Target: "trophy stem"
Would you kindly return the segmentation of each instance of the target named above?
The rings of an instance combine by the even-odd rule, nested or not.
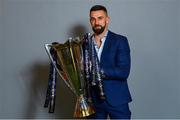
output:
[[[77,97],[77,101],[75,106],[74,117],[77,118],[81,118],[86,117],[95,113],[95,112],[94,108],[92,104],[87,102],[84,97],[82,93],[81,95]]]

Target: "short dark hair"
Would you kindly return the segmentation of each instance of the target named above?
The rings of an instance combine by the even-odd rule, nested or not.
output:
[[[105,7],[101,5],[95,5],[91,7],[90,12],[91,13],[93,11],[103,10],[107,15],[107,11],[106,7]]]

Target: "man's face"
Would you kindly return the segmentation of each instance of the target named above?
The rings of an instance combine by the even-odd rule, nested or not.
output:
[[[92,29],[94,32],[94,33],[98,35],[102,33],[102,31],[103,33],[106,27],[107,29],[107,25],[109,21],[109,18],[106,13],[102,10],[98,10],[96,11],[92,11],[90,14],[90,21],[92,28]]]

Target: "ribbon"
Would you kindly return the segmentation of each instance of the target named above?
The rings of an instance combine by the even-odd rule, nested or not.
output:
[[[56,89],[57,73],[56,68],[54,66],[52,62],[50,64],[50,70],[49,74],[48,87],[47,89],[45,102],[44,106],[46,109],[49,105],[49,113],[54,113],[55,107],[56,93]],[[57,63],[57,56],[55,51],[52,47],[50,50],[51,55],[52,53],[53,61],[56,65]]]
[[[92,36],[89,37],[88,33],[87,35],[86,33],[85,40],[85,44],[84,49],[85,57],[84,62],[85,60],[85,71],[86,79],[89,80],[92,86],[97,86],[99,87],[100,97],[101,99],[105,99],[105,94],[103,89],[102,78],[102,74],[101,76],[102,70],[100,68],[100,64],[98,59],[97,52],[95,50],[95,45],[92,39]]]

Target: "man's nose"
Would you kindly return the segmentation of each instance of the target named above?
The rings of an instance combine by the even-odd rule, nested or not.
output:
[[[95,25],[99,25],[99,21],[97,20],[95,20]]]

